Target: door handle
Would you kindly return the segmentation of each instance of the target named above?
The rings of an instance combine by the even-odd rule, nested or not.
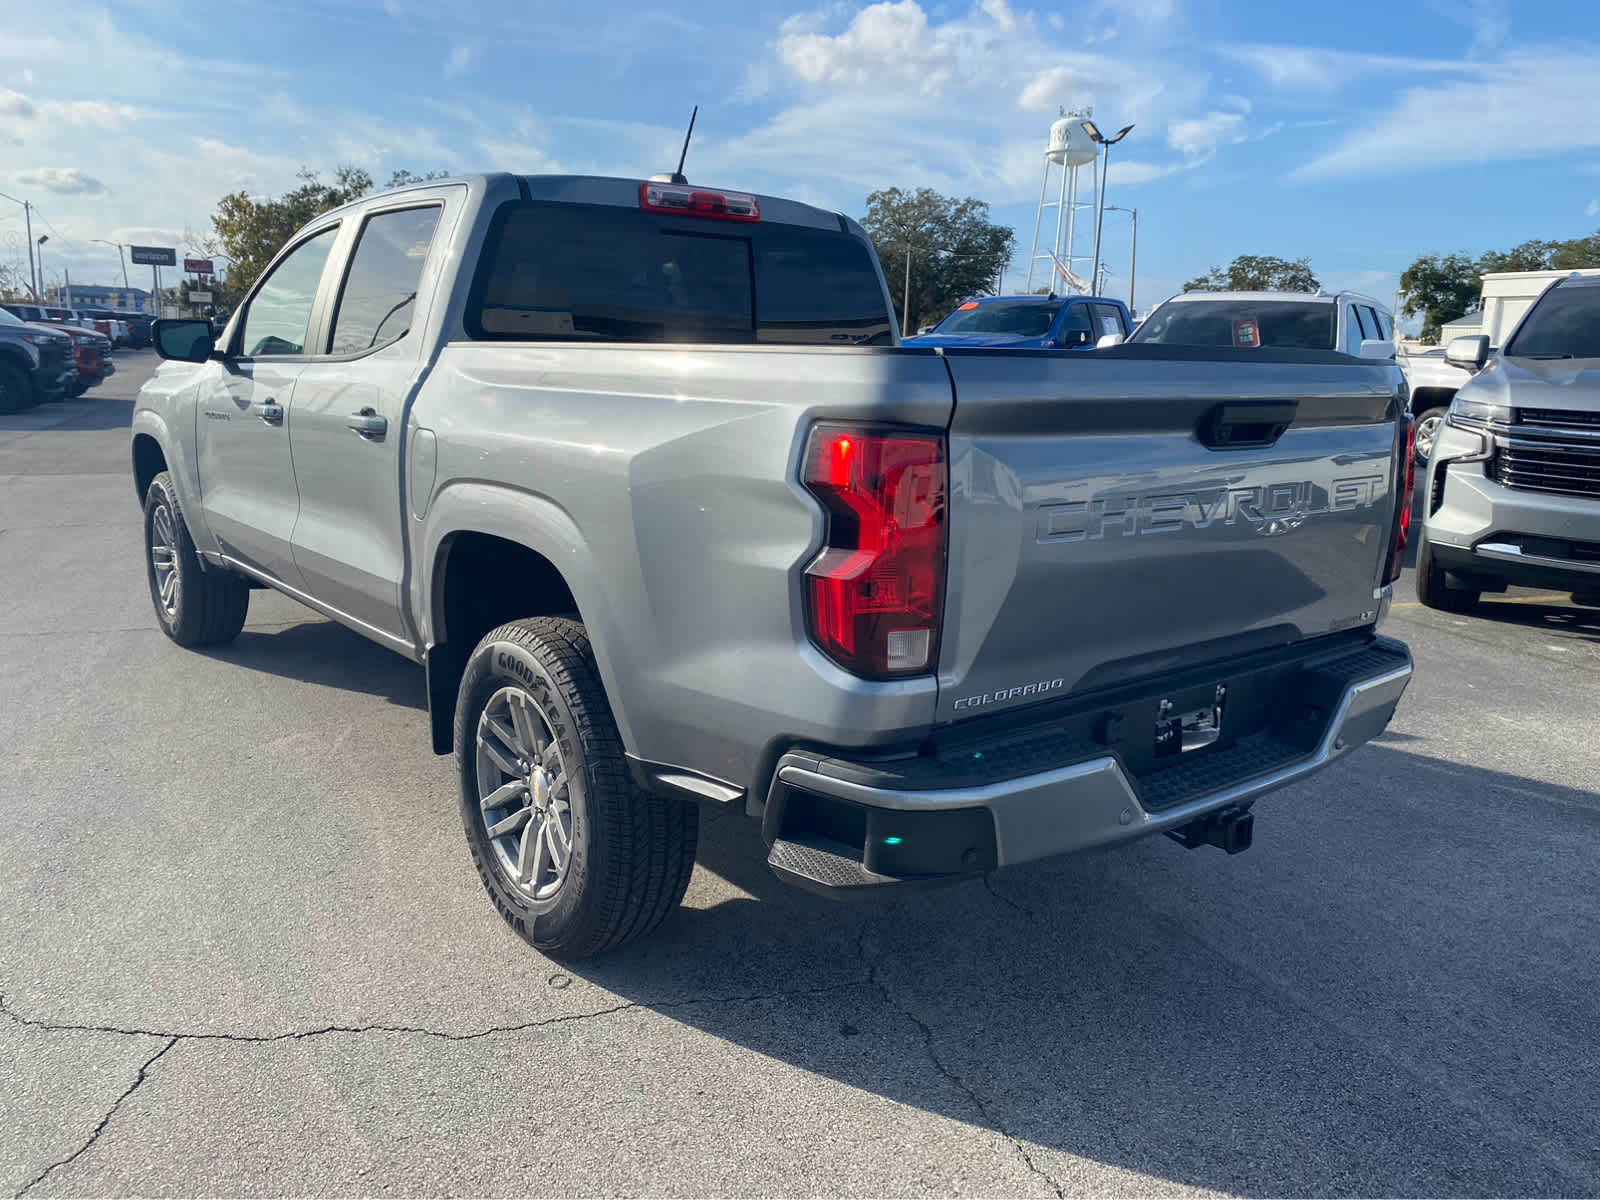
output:
[[[271,425],[282,425],[284,418],[284,408],[274,400],[270,399],[253,406],[264,423]]]
[[[351,415],[347,420],[347,425],[365,439],[372,440],[381,440],[387,432],[387,418],[377,414],[373,408],[367,407]]]

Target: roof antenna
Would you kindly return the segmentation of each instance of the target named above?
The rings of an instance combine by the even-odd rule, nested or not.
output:
[[[695,105],[692,111],[691,117],[676,172],[671,177],[670,182],[677,185],[687,185],[687,180],[683,173],[684,165],[698,110],[698,105]]]

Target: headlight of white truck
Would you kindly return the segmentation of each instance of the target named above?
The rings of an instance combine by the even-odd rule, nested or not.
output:
[[[1465,398],[1458,394],[1453,400],[1449,410],[1448,419],[1451,424],[1467,429],[1480,430],[1490,425],[1511,423],[1512,413],[1508,406]]]

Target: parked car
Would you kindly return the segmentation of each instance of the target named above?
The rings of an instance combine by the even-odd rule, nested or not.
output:
[[[1123,302],[1095,296],[1051,296],[1012,296],[984,297],[968,300],[923,334],[903,339],[906,346],[976,347],[1014,349],[1032,348],[1077,350],[1093,348],[1102,336],[1110,334],[1126,335],[1133,322]]]
[[[1411,392],[1411,405],[1416,423],[1416,456],[1419,466],[1427,463],[1452,401],[1458,389],[1468,378],[1467,371],[1447,359],[1444,346],[1420,353],[1398,355],[1397,360],[1405,375]]]
[[[1174,296],[1155,308],[1128,340],[1130,344],[1270,350],[1284,349],[1334,351],[1361,358],[1394,360],[1393,315],[1375,299],[1354,292],[1314,293],[1273,291],[1259,292],[1215,292],[1193,291]]]
[[[62,325],[57,327],[72,339],[76,378],[67,388],[68,396],[78,396],[102,382],[116,372],[110,339],[98,331],[70,325]]]
[[[1002,866],[1166,832],[1186,846],[1248,847],[1256,799],[1327,764],[1383,731],[1412,673],[1408,650],[1376,633],[1403,556],[1411,464],[1398,368],[1326,352],[1117,348],[1076,357],[898,346],[890,298],[866,234],[852,219],[791,201],[669,182],[498,174],[405,186],[320,215],[287,243],[217,340],[203,318],[156,323],[161,366],[136,400],[130,447],[156,622],[180,646],[218,645],[240,633],[253,587],[271,586],[425,666],[433,749],[454,755],[461,816],[473,864],[503,919],[537,946],[561,957],[594,954],[650,931],[679,903],[694,864],[699,805],[757,819],[780,878],[834,897],[973,877]]]
[[[1428,607],[1459,613],[1471,611],[1485,592],[1503,592],[1510,585],[1570,591],[1578,602],[1600,606],[1600,276],[1573,275],[1550,284],[1516,324],[1499,355],[1491,357],[1487,336],[1452,339],[1445,354],[1450,363],[1472,373],[1456,394],[1434,445],[1425,492],[1425,512],[1417,562],[1417,598]]]
[[[64,396],[77,379],[77,372],[71,357],[71,340],[66,332],[49,326],[25,322],[6,309],[0,312],[0,413],[13,413],[36,404]]]

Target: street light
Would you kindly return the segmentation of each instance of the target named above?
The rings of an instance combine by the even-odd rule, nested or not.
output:
[[[38,251],[38,270],[40,278],[44,278],[44,270],[42,258],[42,247],[49,239],[49,235],[42,234],[36,240]],[[37,285],[35,289],[37,299]]]
[[[34,243],[31,231],[31,203],[0,192],[0,198],[4,198],[23,206],[25,213],[25,223],[28,242],[30,273],[30,286],[35,302],[40,299],[38,288],[38,276],[34,264]]]
[[[1107,177],[1109,173],[1109,155],[1110,147],[1121,141],[1134,127],[1131,123],[1109,138],[1105,137],[1091,120],[1086,120],[1081,123],[1082,129],[1097,143],[1104,148],[1104,165],[1101,173],[1094,242],[1094,265],[1090,277],[1092,282],[1099,270],[1101,242],[1101,233]]]
[[[119,259],[122,265],[122,272],[124,279],[124,287],[125,291],[131,291],[131,287],[129,283],[127,275],[126,262],[123,252],[124,248],[124,244],[103,239],[91,239],[91,241],[117,248],[119,252]]]

